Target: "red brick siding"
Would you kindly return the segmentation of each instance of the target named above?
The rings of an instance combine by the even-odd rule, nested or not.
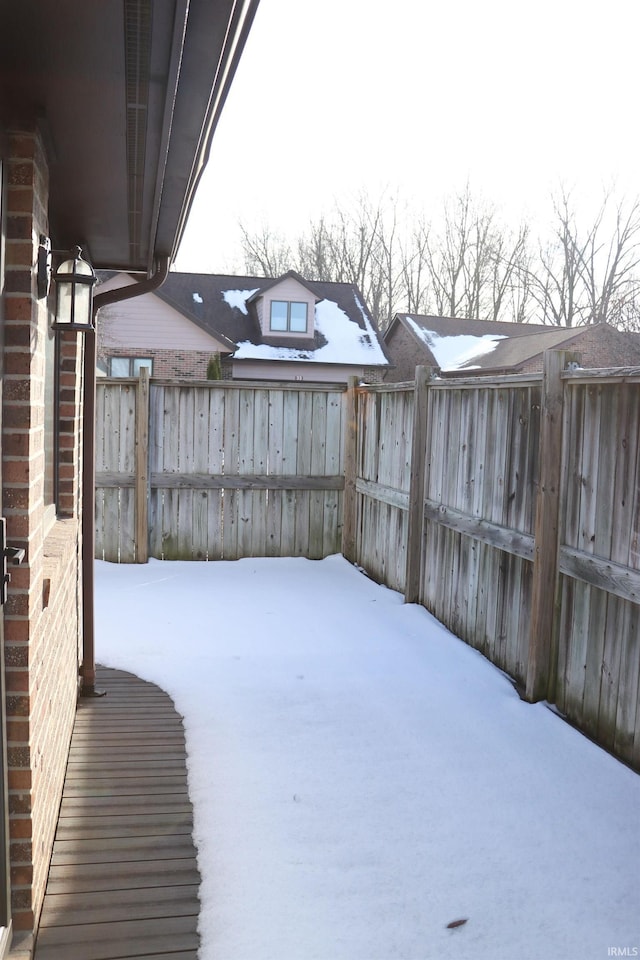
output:
[[[79,334],[65,333],[60,338],[59,396],[60,410],[58,425],[58,518],[78,518],[80,510],[81,484],[82,405],[83,379],[83,341]]]
[[[48,170],[40,138],[36,133],[9,133],[5,292],[5,364],[2,447],[3,461],[3,508],[10,542],[26,548],[25,564],[13,570],[8,600],[4,608],[9,778],[10,844],[13,921],[16,930],[31,930],[38,918],[44,893],[77,697],[80,621],[78,580],[79,572],[78,480],[73,476],[63,483],[66,522],[52,522],[44,503],[44,391],[45,373],[44,346],[49,315],[46,303],[36,298],[34,266],[40,232],[47,234]],[[66,413],[61,429],[61,447],[71,455],[69,462],[77,469],[79,454],[78,409],[79,385],[71,380],[77,375],[81,340],[75,335],[73,345],[63,348],[63,360],[70,377],[61,383]]]
[[[365,367],[363,377],[364,381],[369,384],[380,383],[385,379],[385,374],[387,371],[387,367]]]
[[[109,357],[144,357],[153,359],[153,376],[162,379],[184,378],[189,379],[206,379],[207,367],[213,354],[209,352],[199,351],[158,349],[140,350],[117,348],[111,348],[107,351],[102,350],[99,359],[107,366]]]
[[[416,338],[411,335],[401,323],[396,323],[385,343],[386,352],[393,366],[385,372],[384,377],[385,382],[400,382],[411,381],[415,379],[415,367],[419,364],[429,364],[433,362],[427,352],[422,350]]]

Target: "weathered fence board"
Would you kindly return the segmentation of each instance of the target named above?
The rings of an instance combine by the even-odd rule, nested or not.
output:
[[[355,504],[356,551],[353,559],[380,581],[395,589],[404,591],[406,574],[408,535],[408,509],[412,461],[411,457],[413,425],[413,383],[400,390],[395,384],[393,389],[376,388],[359,392],[357,407],[356,430],[358,438],[356,459],[357,473]]]
[[[565,383],[566,433],[563,473],[566,505],[561,531],[559,594],[560,610],[559,633],[567,636],[566,653],[558,643],[558,671],[554,698],[565,714],[598,741],[639,767],[640,745],[638,741],[638,689],[640,674],[638,607],[640,600],[640,579],[634,545],[638,536],[638,523],[640,462],[638,436],[640,429],[640,386],[637,381],[610,382],[601,377],[587,381],[568,378]]]
[[[97,415],[104,428],[98,433],[96,447],[96,470],[102,472],[122,473],[135,476],[136,400],[136,383],[117,383],[109,393],[98,391],[97,404]],[[97,510],[96,537],[112,558],[122,562],[132,562],[136,559],[135,536],[135,515],[136,493],[133,485],[122,488],[111,488],[98,491],[96,499]]]

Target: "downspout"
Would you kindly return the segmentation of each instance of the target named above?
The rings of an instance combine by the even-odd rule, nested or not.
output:
[[[96,294],[93,301],[93,312],[94,328],[85,334],[83,418],[82,517],[83,626],[83,640],[80,695],[87,697],[102,696],[104,692],[95,689],[95,629],[94,596],[95,514],[95,417],[96,395],[97,341],[96,318],[101,307],[142,295],[157,289],[165,282],[169,271],[169,256],[157,259],[155,274],[135,284]]]

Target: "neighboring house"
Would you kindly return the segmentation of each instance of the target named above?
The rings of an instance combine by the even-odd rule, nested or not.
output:
[[[625,333],[605,323],[572,328],[403,314],[396,314],[382,337],[392,366],[384,379],[396,382],[414,380],[416,366],[420,364],[437,368],[441,376],[530,373],[541,371],[544,351],[551,349],[564,349],[579,352],[584,368],[607,367],[640,364],[640,336]]]
[[[0,329],[2,510],[9,546],[24,552],[24,561],[2,577],[0,620],[0,813],[0,957],[6,957],[13,936],[23,955],[29,955],[43,900],[79,691],[95,695],[93,649],[93,419],[91,415],[95,367],[95,332],[53,329],[55,283],[48,296],[49,264],[47,237],[52,241],[54,271],[78,243],[95,268],[136,273],[146,279],[126,296],[161,282],[177,248],[220,113],[258,2],[237,5],[230,0],[152,3],[147,0],[112,2],[18,0],[0,4]]]
[[[100,314],[99,343],[99,368],[111,376],[136,376],[141,365],[151,366],[152,375],[162,378],[205,378],[211,355],[220,354],[223,378],[346,383],[351,375],[370,382],[380,380],[388,364],[377,330],[358,288],[349,283],[311,282],[291,271],[276,279],[172,272],[158,292],[107,307]],[[131,278],[105,276],[99,290],[130,282]]]

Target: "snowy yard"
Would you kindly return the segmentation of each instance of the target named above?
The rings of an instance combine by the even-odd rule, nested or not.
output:
[[[201,960],[587,960],[640,953],[640,778],[540,705],[526,705],[499,671],[444,629],[420,607],[404,605],[399,595],[376,585],[338,556],[317,562],[294,558],[208,563],[151,561],[147,566],[96,564],[97,654],[99,662],[133,672],[169,691],[185,720],[189,776],[202,881]]]

